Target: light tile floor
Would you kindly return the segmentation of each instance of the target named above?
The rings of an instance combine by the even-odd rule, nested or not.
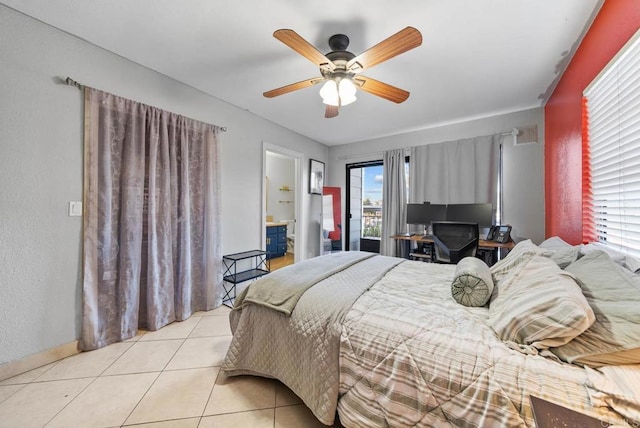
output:
[[[165,428],[200,428],[248,427],[255,428],[324,427],[294,393],[278,381],[251,376],[227,377],[220,369],[231,338],[228,316],[229,309],[224,306],[211,311],[198,313],[185,321],[171,324],[155,332],[143,332],[131,340],[111,345],[95,351],[81,353],[0,382],[0,428],[55,427],[116,427],[127,426]]]

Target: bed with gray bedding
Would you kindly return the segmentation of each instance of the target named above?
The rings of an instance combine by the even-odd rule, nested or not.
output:
[[[230,316],[233,337],[222,369],[229,375],[249,374],[278,379],[299,396],[321,422],[331,426],[337,414],[344,427],[535,426],[529,397],[533,395],[611,423],[634,427],[632,418],[640,413],[640,400],[635,395],[639,385],[612,386],[606,372],[591,364],[570,364],[560,359],[558,350],[571,341],[569,333],[579,335],[598,320],[573,289],[565,298],[563,289],[581,286],[577,279],[568,286],[566,281],[577,276],[548,265],[549,255],[534,246],[522,246],[491,271],[496,282],[490,304],[479,307],[462,306],[452,298],[451,288],[456,266],[424,263],[357,252],[337,253],[308,260],[274,272],[251,284],[238,298]],[[519,313],[511,324],[503,321],[522,292],[512,285],[521,284],[532,293],[523,305],[535,312],[535,323],[523,322]],[[612,366],[630,370],[622,377],[631,379],[640,372],[639,365]],[[544,309],[550,316],[538,316],[549,300],[562,303],[561,310]],[[549,296],[548,285],[558,274],[557,296]],[[572,316],[558,324],[558,316],[586,313],[585,317]],[[536,326],[535,332],[527,331],[525,324]],[[283,290],[273,291],[278,284],[284,284]],[[544,290],[537,299],[534,290]],[[539,328],[541,322],[549,323],[549,327]]]

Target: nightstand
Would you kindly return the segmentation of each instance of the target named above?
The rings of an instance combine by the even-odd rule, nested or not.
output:
[[[538,428],[554,428],[558,427],[567,428],[599,428],[611,426],[610,424],[550,402],[534,396],[530,396],[530,400],[535,422]]]

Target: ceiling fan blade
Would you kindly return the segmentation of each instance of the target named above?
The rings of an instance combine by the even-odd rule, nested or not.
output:
[[[418,30],[412,27],[407,27],[391,36],[352,59],[347,64],[347,70],[357,73],[366,68],[370,68],[380,63],[403,53],[419,46],[422,44],[422,35]]]
[[[338,116],[339,112],[339,106],[327,105],[326,104],[325,113],[325,118],[333,118]]]
[[[313,78],[291,84],[278,88],[262,93],[266,98],[271,98],[301,89],[314,85],[324,80],[323,78]]]
[[[396,87],[371,78],[360,75],[354,78],[354,79],[360,89],[373,95],[375,95],[396,103],[402,103],[409,97],[410,93],[407,91]]]
[[[274,32],[273,36],[277,39],[309,60],[322,68],[326,68],[329,72],[335,70],[335,64],[308,42],[294,31],[290,29],[279,29]]]

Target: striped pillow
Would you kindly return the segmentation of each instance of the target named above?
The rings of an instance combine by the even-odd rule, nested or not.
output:
[[[552,260],[540,255],[533,255],[510,270],[501,281],[495,284],[496,290],[489,306],[488,323],[503,341],[533,346],[538,349],[545,349],[567,343],[590,327],[595,319],[594,313],[572,275],[562,271]]]
[[[513,249],[509,251],[509,252],[505,258],[499,261],[491,267],[491,272],[494,284],[501,280],[514,268],[521,263],[525,262],[535,255],[551,256],[552,252],[551,250],[541,248],[535,245],[530,239],[517,243]]]

